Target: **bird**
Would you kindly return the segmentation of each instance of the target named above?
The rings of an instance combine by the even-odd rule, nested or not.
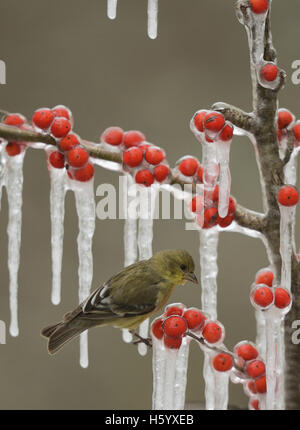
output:
[[[142,260],[124,268],[95,290],[74,310],[65,314],[61,322],[46,327],[41,330],[41,335],[48,339],[48,353],[52,355],[59,351],[64,345],[86,330],[98,326],[110,326],[127,329],[138,337],[140,342],[144,340],[134,331],[142,322],[165,305],[176,286],[183,285],[189,280],[197,285],[198,281],[194,272],[195,266],[193,259],[187,251],[178,249],[161,250],[147,260]]]

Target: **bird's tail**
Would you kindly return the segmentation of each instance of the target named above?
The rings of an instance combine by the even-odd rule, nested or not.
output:
[[[41,335],[48,338],[48,352],[52,355],[59,351],[66,343],[70,341],[75,337],[82,333],[86,328],[73,327],[64,322],[60,322],[60,323],[46,327],[41,331]]]

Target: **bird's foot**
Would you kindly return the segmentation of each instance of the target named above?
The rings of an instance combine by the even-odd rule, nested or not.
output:
[[[136,337],[138,339],[132,342],[135,345],[139,345],[137,344],[144,343],[147,347],[151,348],[152,346],[152,339],[150,338],[144,338],[134,331],[131,331],[132,335]]]

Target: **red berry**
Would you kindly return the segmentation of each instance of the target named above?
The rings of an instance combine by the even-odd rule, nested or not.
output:
[[[229,370],[233,367],[233,361],[232,357],[228,354],[224,353],[220,353],[216,355],[213,360],[213,365],[214,369],[220,372],[225,372]]]
[[[202,334],[204,338],[207,342],[212,344],[216,343],[222,339],[223,335],[223,330],[220,324],[217,323],[212,321],[210,321],[205,324]]]
[[[269,6],[268,1],[269,0],[250,0],[250,2],[251,8],[254,13],[259,14],[263,13],[267,11]]]
[[[16,142],[9,142],[6,146],[5,148],[8,155],[12,157],[17,155],[21,153],[21,145]]]
[[[54,119],[54,115],[51,109],[47,108],[42,108],[35,111],[33,116],[32,119],[33,124],[37,127],[44,130],[47,130],[50,126]]]
[[[300,121],[298,121],[293,128],[293,132],[296,140],[299,141],[300,141]]]
[[[204,119],[204,128],[209,131],[214,133],[218,133],[224,126],[225,125],[225,121],[224,117],[221,113],[212,111],[207,114]]]
[[[198,112],[197,112],[194,117],[194,124],[198,131],[203,132],[204,132],[204,124],[203,124],[205,116],[207,115],[207,111],[203,110]]]
[[[256,394],[257,392],[257,390],[255,386],[255,382],[253,381],[249,381],[247,385],[248,389],[251,393]]]
[[[171,316],[165,319],[163,325],[163,330],[167,337],[179,337],[183,336],[184,332],[185,334],[188,328],[186,320],[183,317],[175,315],[171,315]]]
[[[181,346],[182,342],[182,338],[180,337],[176,338],[165,336],[164,337],[164,344],[167,348],[172,349],[179,349]]]
[[[204,211],[204,219],[203,228],[206,229],[214,227],[217,223],[218,216],[218,212],[217,208],[213,207],[209,208]]]
[[[73,167],[83,167],[87,162],[89,158],[89,154],[88,153],[84,148],[80,146],[77,146],[69,150],[67,157],[68,163]]]
[[[251,399],[250,402],[250,408],[254,410],[259,410],[260,408],[260,404],[258,399]]]
[[[261,360],[253,360],[247,364],[246,369],[247,374],[252,378],[257,378],[261,376],[265,373],[265,365],[263,361]]]
[[[280,287],[276,287],[278,288],[275,288],[275,300],[274,302],[276,307],[280,309],[283,309],[289,306],[291,302],[291,298],[290,293],[285,289]]]
[[[191,157],[186,157],[186,158],[182,160],[179,164],[178,168],[181,173],[186,176],[192,176],[195,174],[198,167],[198,162],[195,158]]]
[[[220,134],[219,137],[220,140],[226,142],[231,141],[233,137],[233,133],[234,129],[232,125],[230,124],[226,124]]]
[[[122,144],[124,132],[123,131],[120,127],[109,127],[111,128],[107,128],[102,134],[100,138],[100,141],[103,141],[108,144],[115,146]]]
[[[198,195],[194,197],[190,203],[190,208],[191,212],[199,214],[201,214],[204,208],[204,204],[203,197],[199,195]]]
[[[60,148],[63,152],[66,152],[75,147],[79,145],[80,145],[80,140],[75,134],[71,133],[70,132],[67,136],[62,139],[61,139],[59,144]]]
[[[289,207],[297,204],[299,200],[299,194],[296,188],[292,186],[286,185],[280,189],[280,190],[278,194],[278,201],[281,205]]]
[[[260,73],[262,78],[267,81],[270,82],[275,81],[278,75],[278,68],[275,64],[269,63],[265,65],[264,65],[261,70]]]
[[[246,342],[244,342],[237,345],[234,350],[237,355],[242,358],[246,361],[249,361],[254,359],[258,357],[258,352],[256,348],[251,344]]]
[[[82,182],[86,182],[93,178],[94,174],[94,167],[92,163],[88,163],[82,168],[78,169],[74,171],[74,178],[79,181]]]
[[[49,161],[52,166],[56,168],[61,169],[64,167],[64,156],[61,152],[57,151],[53,151],[50,155],[49,157]]]
[[[217,223],[220,227],[225,228],[226,228],[231,225],[234,220],[234,216],[232,215],[228,215],[224,218],[220,218],[222,217],[218,216],[217,221]]]
[[[172,315],[182,316],[184,309],[184,305],[181,305],[182,307],[174,305],[175,306],[168,306],[164,314],[165,317],[168,317]]]
[[[143,169],[143,170],[138,171],[135,177],[135,179],[136,183],[141,184],[147,187],[151,186],[152,185],[154,181],[154,177],[152,173],[148,170],[147,169]]]
[[[258,273],[256,277],[255,282],[257,285],[260,284],[264,284],[270,287],[272,287],[274,278],[274,275],[272,271],[270,270],[263,270]]]
[[[168,177],[170,169],[169,168],[167,165],[159,165],[154,168],[154,176],[157,182],[162,182]]]
[[[253,302],[257,305],[263,308],[267,307],[271,304],[272,304],[274,297],[272,290],[268,287],[259,287],[254,291],[253,298]]]
[[[263,376],[255,380],[254,384],[256,389],[257,393],[263,394],[266,393],[267,389],[266,378],[266,376]]]
[[[187,322],[188,326],[189,329],[194,330],[201,330],[204,326],[206,319],[206,317],[202,312],[195,308],[189,308],[191,309],[186,310],[183,316]]]
[[[140,148],[132,147],[125,151],[123,155],[123,163],[131,167],[135,167],[141,164],[143,160],[143,152]]]
[[[280,109],[278,112],[278,126],[279,130],[281,130],[289,126],[293,121],[293,116],[289,110],[285,109]]]
[[[164,334],[162,327],[163,321],[163,319],[161,318],[157,318],[159,319],[154,320],[152,324],[152,332],[154,336],[158,339],[162,339]]]
[[[52,111],[56,117],[63,117],[69,120],[71,119],[71,115],[70,110],[66,107],[62,105],[58,105],[52,109]]]
[[[145,141],[146,139],[145,135],[139,131],[129,131],[124,133],[123,141],[124,145],[128,148],[134,146],[138,146],[140,143]]]
[[[204,169],[200,164],[197,170],[197,177],[200,182],[203,183],[203,179]]]
[[[4,122],[7,125],[16,126],[20,126],[24,124],[25,122],[25,118],[22,116],[24,115],[16,114],[10,114],[6,116]]]
[[[70,132],[71,128],[71,124],[69,120],[63,117],[56,117],[53,122],[51,126],[51,132],[54,137],[58,138],[62,138],[64,137]]]
[[[157,165],[162,162],[165,157],[165,154],[163,150],[157,147],[153,146],[152,146],[147,149],[145,154],[145,158],[148,163],[152,165]]]

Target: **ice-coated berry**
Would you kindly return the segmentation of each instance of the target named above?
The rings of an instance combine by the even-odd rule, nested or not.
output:
[[[266,270],[260,271],[257,275],[255,279],[255,283],[258,285],[259,284],[264,284],[270,287],[274,286],[273,285],[274,275],[272,271],[268,269]]]
[[[229,197],[228,208],[228,215],[234,215],[234,214],[236,210],[236,200],[231,196]]]
[[[143,185],[147,187],[151,186],[154,182],[154,177],[152,173],[148,170],[147,169],[143,169],[143,170],[138,171],[135,176],[135,179],[136,183]]]
[[[68,135],[61,139],[59,144],[60,148],[63,152],[66,152],[75,147],[79,145],[80,145],[80,141],[79,137],[75,134],[73,133],[69,133]]]
[[[5,117],[4,122],[6,125],[15,126],[20,126],[24,124],[25,122],[25,118],[23,115],[16,113],[12,113],[14,114],[10,114]]]
[[[255,380],[254,385],[257,392],[258,393],[262,394],[266,393],[267,389],[266,376],[263,376]]]
[[[92,163],[88,163],[82,168],[74,170],[74,178],[79,181],[82,182],[86,182],[92,179],[94,175],[94,167]]]
[[[297,122],[293,128],[293,132],[294,136],[297,141],[300,141],[300,121],[297,121]]]
[[[256,394],[257,392],[257,390],[255,386],[255,381],[252,381],[252,380],[248,382],[247,385],[248,390],[253,394]]]
[[[163,321],[163,319],[161,318],[157,318],[159,319],[154,320],[151,327],[152,328],[152,332],[154,336],[158,339],[162,339],[164,335],[164,332],[162,327]]]
[[[291,301],[291,296],[289,292],[285,289],[280,287],[276,287],[278,288],[275,288],[275,298],[274,302],[276,307],[280,309],[282,309],[286,308],[290,305]]]
[[[266,12],[268,10],[269,6],[268,0],[250,0],[250,4],[251,8],[254,13],[259,14]]]
[[[204,211],[204,220],[202,228],[207,229],[214,227],[217,223],[218,216],[218,212],[217,208],[213,207],[209,208]]]
[[[293,121],[293,116],[291,112],[289,110],[285,109],[280,109],[278,112],[278,126],[279,130],[281,130],[288,127]]]
[[[265,81],[272,82],[276,80],[278,75],[278,68],[275,64],[269,63],[265,65],[264,65],[261,70],[260,73],[261,76]]]
[[[231,141],[233,137],[233,133],[234,129],[232,125],[230,124],[226,124],[220,133],[219,138],[222,141],[227,142]]]
[[[179,337],[183,336],[184,333],[186,333],[188,326],[187,327],[187,322],[183,317],[175,315],[171,315],[171,316],[165,319],[163,325],[163,329],[166,336],[171,337]]]
[[[213,362],[212,362],[214,369],[220,372],[225,372],[230,370],[233,366],[233,360],[231,356],[229,354],[225,353],[219,353],[213,358]]]
[[[246,366],[246,373],[252,378],[257,378],[261,376],[265,373],[265,365],[263,361],[261,360],[251,360]]]
[[[191,212],[198,214],[201,214],[204,208],[204,201],[202,196],[198,195],[196,197],[195,195],[190,203],[190,208]]]
[[[64,155],[61,152],[57,151],[52,151],[49,157],[49,161],[52,166],[56,168],[61,169],[64,167],[65,163]]]
[[[263,286],[255,289],[253,293],[252,298],[253,302],[258,306],[262,308],[266,308],[271,305],[274,299],[274,296],[272,291],[269,287]]]
[[[196,173],[198,166],[198,161],[193,157],[186,157],[179,163],[178,168],[180,172],[184,175],[189,177],[194,175]]]
[[[163,150],[160,148],[155,146],[151,146],[146,150],[145,155],[145,159],[149,164],[153,165],[157,165],[161,163],[164,159],[165,158],[165,154]]]
[[[223,333],[223,329],[221,325],[220,324],[213,321],[208,321],[205,325],[202,334],[205,340],[209,343],[213,344],[219,342],[222,338],[224,334]]]
[[[232,215],[228,215],[224,218],[221,218],[219,215],[217,219],[217,224],[222,228],[226,228],[230,226],[234,220],[234,216]]]
[[[299,195],[298,191],[294,186],[286,185],[282,187],[281,188],[278,194],[278,201],[281,205],[289,207],[297,204],[299,200]]]
[[[51,132],[54,137],[58,138],[62,138],[64,137],[70,132],[71,128],[71,124],[69,120],[64,117],[56,117],[53,122],[51,126]]]
[[[168,177],[170,170],[168,166],[163,164],[155,167],[153,172],[154,174],[155,180],[158,182],[163,182]]]
[[[198,331],[203,329],[206,319],[206,316],[199,310],[195,308],[191,308],[186,310],[183,316],[186,319],[188,326],[189,329]]]
[[[35,126],[43,130],[47,130],[50,126],[52,123],[54,119],[54,114],[51,109],[47,108],[42,108],[35,111],[32,118],[32,121]]]
[[[176,305],[172,305],[167,307],[164,314],[164,317],[168,317],[172,315],[182,316],[182,315],[184,311],[184,305],[182,304],[178,304]]]
[[[63,105],[58,105],[53,108],[52,107],[52,111],[56,117],[63,117],[69,120],[71,119],[71,113],[69,109],[65,106]]]
[[[99,140],[113,146],[117,146],[121,144],[123,140],[124,133],[122,129],[119,127],[108,127],[102,134]]]
[[[180,349],[182,342],[182,337],[178,337],[176,338],[172,337],[164,336],[164,344],[167,348],[172,349]]]
[[[225,119],[223,115],[221,113],[212,111],[207,114],[204,119],[204,129],[208,131],[209,132],[218,133],[224,127],[225,123]]]
[[[84,148],[80,146],[77,146],[69,150],[67,157],[68,162],[70,166],[80,168],[78,167],[83,167],[87,162],[89,158],[89,154],[88,153]]]
[[[128,131],[124,133],[123,140],[124,145],[128,148],[139,145],[146,140],[146,138],[144,134],[139,131]]]
[[[207,111],[203,110],[201,110],[194,115],[194,120],[193,118],[194,124],[196,128],[199,132],[204,132],[204,119],[207,114]]]
[[[256,359],[258,356],[258,352],[255,346],[248,342],[241,342],[235,346],[234,351],[237,356],[242,358],[246,361],[248,361]]]
[[[136,167],[140,165],[142,163],[143,159],[143,151],[139,148],[135,147],[133,147],[126,150],[123,155],[123,163],[130,167]]]
[[[13,157],[20,154],[21,152],[21,145],[16,142],[10,142],[6,145],[5,149],[7,153],[10,157]]]

